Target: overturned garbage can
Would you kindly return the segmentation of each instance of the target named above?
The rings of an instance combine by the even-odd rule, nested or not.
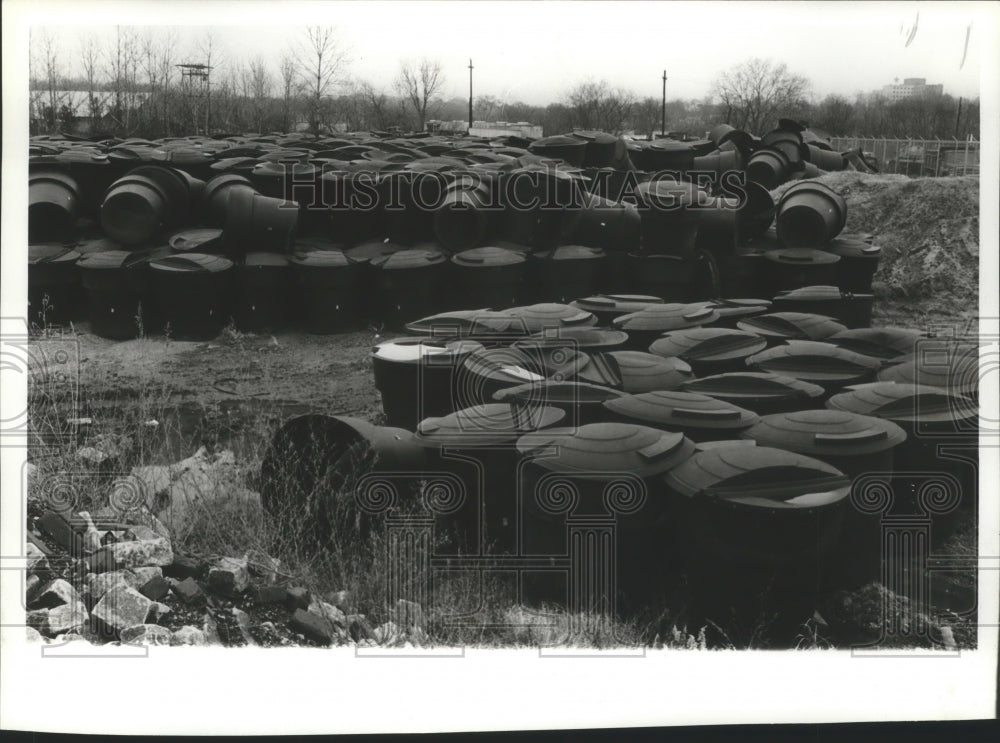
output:
[[[430,337],[404,337],[381,342],[373,347],[372,358],[375,385],[381,395],[383,412],[389,425],[416,431],[417,424],[425,418],[447,416],[456,410],[455,400],[459,398],[455,386],[456,375],[470,354],[483,349],[482,343],[468,340],[441,340]]]
[[[77,262],[81,256],[71,245],[43,243],[28,246],[28,302],[29,322],[42,328],[52,324],[64,324],[79,317],[84,308],[83,296]]]
[[[776,219],[777,237],[788,248],[817,248],[829,244],[844,228],[847,216],[847,206],[843,198],[830,188],[815,180],[807,180],[795,184],[786,190],[777,203]]]
[[[361,281],[364,264],[337,250],[318,250],[293,254],[291,261],[294,277],[294,286],[298,301],[298,308],[303,326],[311,333],[320,334],[336,333],[361,327],[367,319],[362,313]]]
[[[721,400],[697,393],[661,390],[625,396],[603,403],[614,421],[638,424],[675,432],[680,432],[695,442],[727,440],[735,438],[759,420],[758,414]]]
[[[292,302],[294,274],[288,256],[269,252],[255,251],[247,254],[235,267],[235,291],[233,311],[234,321],[238,329],[247,332],[269,332],[284,326],[290,318],[289,306]]]
[[[426,450],[428,479],[433,479],[436,472],[448,473],[458,479],[447,490],[448,508],[440,508],[435,520],[439,538],[438,551],[444,553],[518,555],[520,538],[517,483],[519,454],[516,445],[520,437],[540,435],[541,431],[560,424],[566,414],[557,408],[542,406],[527,411],[505,404],[492,403],[460,409],[442,417],[429,417],[419,422],[413,441]]]
[[[293,418],[283,424],[275,434],[263,458],[260,471],[261,499],[270,533],[278,539],[292,540],[310,552],[365,538],[372,528],[380,525],[396,509],[404,511],[418,502],[417,488],[426,468],[425,451],[414,443],[412,433],[399,429],[379,426],[351,417],[310,414]]]
[[[660,478],[693,455],[695,447],[685,436],[631,423],[595,423],[564,431],[554,431],[548,436],[532,436],[518,440],[518,448],[526,460],[521,463],[519,486],[524,528],[524,555],[548,558],[549,565],[541,564],[537,570],[521,573],[524,598],[532,603],[551,601],[565,606],[572,612],[614,615],[615,608],[633,608],[663,588],[674,552],[668,536],[673,515]],[[556,560],[569,556],[569,568]]]
[[[81,211],[81,200],[82,196],[79,185],[73,177],[66,173],[54,169],[33,172],[29,175],[28,212],[28,242],[42,242],[72,239],[75,235],[76,223]]]
[[[143,261],[144,253],[114,250],[86,254],[78,262],[82,284],[87,293],[90,326],[91,332],[101,337],[113,339],[128,339],[138,337],[144,332],[144,316],[142,304],[145,272],[149,266]]]
[[[759,372],[730,372],[721,374],[697,378],[684,382],[681,386],[682,390],[706,395],[745,408],[762,415],[814,408],[822,403],[825,391],[821,386],[784,375]]]
[[[233,270],[233,262],[223,257],[197,253],[185,253],[157,259],[150,263],[151,274],[155,298],[163,316],[164,328],[160,329],[172,339],[189,341],[210,340],[216,337],[230,320]]]
[[[678,513],[674,535],[681,541],[686,571],[699,618],[725,617],[724,625],[751,627],[764,613],[773,619],[772,634],[791,641],[800,625],[811,617],[818,603],[818,576],[829,564],[830,556],[840,535],[851,484],[850,479],[833,466],[813,458],[775,448],[756,446],[722,446],[698,452],[666,475],[665,484]]]
[[[166,190],[153,179],[145,176],[131,174],[114,182],[105,196],[101,208],[101,225],[107,236],[124,245],[136,245],[147,243],[167,220],[170,207],[170,199]]]

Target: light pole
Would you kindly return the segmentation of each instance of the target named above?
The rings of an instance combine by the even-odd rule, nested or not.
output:
[[[469,64],[469,100],[468,109],[469,129],[473,128],[473,82],[472,77],[473,65],[470,57]]]
[[[666,70],[664,70],[662,80],[662,97],[661,120],[661,136],[666,136],[666,89],[667,77]]]

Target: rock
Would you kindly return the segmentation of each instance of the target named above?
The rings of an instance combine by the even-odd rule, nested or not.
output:
[[[27,541],[25,547],[26,566],[27,576],[36,575],[49,571],[49,563],[47,558],[43,552],[33,542]]]
[[[30,606],[37,596],[39,591],[42,587],[43,583],[40,577],[36,575],[29,575],[25,581],[25,589],[24,596],[26,606]]]
[[[85,554],[90,554],[98,550],[102,545],[102,534],[97,528],[91,516],[88,512],[83,511],[78,514],[79,518],[84,520],[86,526],[83,535],[83,546]]]
[[[38,643],[45,643],[46,639],[34,628],[29,626],[25,628],[26,630],[26,640],[29,644]]]
[[[352,640],[358,643],[368,640],[375,641],[375,634],[373,629],[364,615],[355,615],[347,615],[348,631]]]
[[[108,591],[118,587],[135,587],[133,574],[128,571],[121,570],[112,572],[98,573],[92,573],[87,576],[84,591],[84,597],[89,607],[97,603]]]
[[[347,619],[345,614],[339,609],[331,604],[325,602],[314,600],[308,608],[308,611],[325,617],[336,626],[347,629]]]
[[[93,614],[107,629],[117,634],[124,629],[135,625],[144,624],[148,615],[153,602],[132,588],[119,586],[108,591],[94,607]]]
[[[34,627],[44,634],[51,637],[82,628],[89,622],[89,616],[82,603],[78,602],[74,604],[67,604],[36,610],[29,612],[28,625]]]
[[[286,592],[286,602],[290,610],[300,609],[304,610],[308,608],[311,602],[311,597],[309,591],[302,587],[289,587]]]
[[[132,571],[133,579],[131,583],[132,587],[139,588],[155,578],[163,577],[163,572],[162,568],[155,566],[147,566],[133,569]]]
[[[167,580],[161,576],[155,576],[139,588],[140,593],[153,601],[158,601],[166,597],[170,590],[170,585]]]
[[[108,545],[86,557],[85,565],[87,572],[97,574],[115,571],[120,567],[117,562],[114,554],[110,549]]]
[[[72,555],[77,556],[83,554],[83,544],[82,535],[75,531],[69,521],[67,512],[48,510],[38,519],[37,526],[44,533],[64,550]]]
[[[948,626],[944,625],[938,628],[938,632],[940,637],[940,644],[944,646],[948,650],[957,650],[957,645],[952,628]]]
[[[190,625],[185,625],[173,633],[170,642],[171,646],[203,646],[207,644],[205,633],[202,630]]]
[[[43,586],[30,608],[51,608],[63,605],[71,605],[82,601],[76,590],[70,583],[62,579],[57,579]]]
[[[209,586],[214,590],[227,597],[234,597],[245,591],[249,584],[249,574],[247,560],[228,557],[222,557],[217,563],[209,568],[208,577]]]
[[[266,585],[272,585],[279,582],[279,573],[281,569],[281,561],[268,555],[262,551],[254,550],[249,553],[246,557],[250,572],[255,576],[262,580]]]
[[[151,605],[144,623],[158,623],[168,614],[172,611],[169,606],[155,600]]]
[[[241,633],[245,641],[248,646],[255,646],[259,644],[253,637],[250,631],[251,622],[248,614],[238,608],[233,607],[232,612]]]
[[[163,566],[162,570],[163,576],[183,580],[187,578],[200,578],[205,574],[207,567],[203,562],[195,558],[185,555],[175,555],[173,562],[169,565]]]
[[[387,645],[397,643],[403,639],[403,634],[398,625],[391,621],[388,621],[374,630],[374,638],[377,643],[381,645]]]
[[[267,585],[263,586],[256,586],[253,590],[253,599],[256,604],[270,604],[285,603],[287,595],[287,587],[284,585]]]
[[[207,644],[212,645],[221,645],[222,643],[217,624],[211,613],[207,613],[203,616],[202,625],[202,631]]]
[[[335,633],[334,625],[326,618],[318,614],[301,609],[295,611],[290,622],[290,627],[295,631],[314,642],[324,645],[332,644]]]
[[[414,627],[423,627],[424,621],[423,610],[420,604],[415,602],[410,601],[403,599],[399,599],[394,609],[394,619],[395,623],[403,627],[411,628]]]
[[[171,589],[184,604],[191,604],[202,601],[206,598],[199,584],[194,579],[189,577],[181,581],[173,581],[171,584]]]
[[[124,540],[125,530],[108,530],[110,531],[102,532],[101,541],[102,546],[115,543],[116,542]]]
[[[120,634],[120,641],[124,645],[167,646],[172,645],[172,632],[168,629],[156,624],[141,624],[123,629]]]
[[[123,541],[104,546],[91,557],[107,552],[112,556],[116,565],[128,569],[147,566],[163,566],[170,565],[173,561],[173,555],[169,540],[155,534],[150,538],[137,539],[133,541]]]

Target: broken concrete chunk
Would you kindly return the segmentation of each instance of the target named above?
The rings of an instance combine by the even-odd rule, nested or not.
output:
[[[153,579],[159,577],[163,577],[163,572],[162,568],[155,566],[137,567],[131,571],[134,576],[134,580],[131,584],[133,587],[138,588],[144,585]]]
[[[283,585],[266,585],[254,587],[253,594],[254,603],[261,604],[268,604],[285,603],[287,595],[287,587]]]
[[[171,608],[167,605],[157,601],[154,601],[151,606],[144,623],[159,623],[163,618],[165,616],[171,612]]]
[[[195,558],[185,555],[179,555],[175,554],[173,562],[169,565],[163,566],[162,571],[164,576],[182,580],[186,578],[200,578],[206,572],[206,567],[203,562]]]
[[[175,595],[185,604],[191,604],[205,600],[205,596],[200,586],[194,579],[189,577],[181,581],[172,581],[171,588]]]
[[[63,605],[71,605],[75,603],[79,603],[81,599],[76,590],[70,583],[62,579],[57,579],[42,587],[30,608],[50,608]]]
[[[277,583],[279,580],[279,573],[281,569],[281,561],[268,555],[262,551],[254,550],[249,553],[246,557],[251,574],[257,577],[265,584],[270,585]]]
[[[173,646],[203,646],[207,644],[205,633],[200,629],[189,625],[185,625],[173,633],[170,644]]]
[[[228,557],[223,557],[214,565],[210,566],[208,574],[208,583],[212,589],[225,596],[234,597],[245,591],[249,584],[249,574],[247,560]]]
[[[145,623],[153,602],[132,588],[119,586],[107,592],[94,607],[93,614],[105,627],[116,634],[129,627]]]
[[[368,640],[375,641],[375,634],[373,629],[364,615],[355,615],[347,615],[348,631],[352,640],[359,643]]]
[[[148,538],[138,539],[134,541],[123,541],[104,546],[97,552],[92,557],[108,552],[113,558],[116,565],[128,569],[147,566],[163,566],[170,565],[173,561],[173,555],[169,540],[159,536]]]
[[[134,587],[134,577],[132,573],[124,570],[101,573],[92,573],[87,575],[84,590],[84,598],[91,607],[99,601],[109,590],[119,587]]]
[[[307,610],[325,617],[335,625],[347,629],[347,619],[345,614],[338,608],[326,602],[313,600]]]
[[[335,630],[333,624],[326,618],[318,614],[297,608],[290,622],[290,626],[292,630],[319,644],[330,645],[333,641]]]
[[[173,632],[168,629],[156,624],[141,624],[123,629],[120,634],[120,640],[123,645],[170,646]]]
[[[49,567],[48,559],[42,551],[33,543],[28,541],[25,546],[26,568],[28,576],[35,575],[42,572],[48,571]]]
[[[155,576],[137,589],[143,595],[153,601],[158,601],[164,598],[169,593],[170,585],[167,580],[161,576]]]
[[[244,640],[248,646],[255,646],[259,644],[253,637],[250,631],[251,622],[248,614],[239,608],[233,607],[232,612]]]
[[[89,616],[82,603],[78,602],[74,604],[68,604],[31,611],[28,616],[28,625],[36,628],[43,634],[51,637],[83,628],[89,622]]]

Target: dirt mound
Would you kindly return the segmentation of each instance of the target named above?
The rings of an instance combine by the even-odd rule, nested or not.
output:
[[[956,324],[958,333],[976,329],[979,310],[979,181],[976,177],[916,178],[899,175],[873,175],[847,171],[825,174],[819,180],[842,195],[849,205],[845,232],[871,233],[884,252],[872,287],[876,296],[875,322],[921,328],[949,323]],[[777,199],[792,183],[779,187],[772,195]]]

